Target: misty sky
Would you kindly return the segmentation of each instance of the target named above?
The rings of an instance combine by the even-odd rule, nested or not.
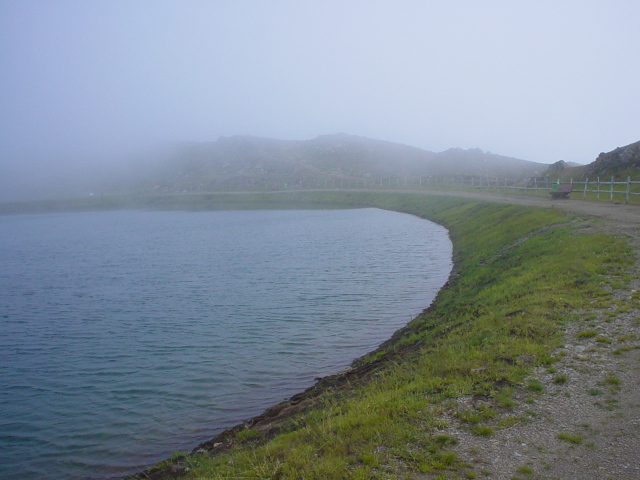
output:
[[[32,166],[109,160],[130,150],[177,140],[215,140],[221,136],[246,134],[285,139],[308,139],[323,134],[342,132],[408,144],[437,152],[452,147],[473,148],[549,164],[559,159],[591,163],[599,153],[640,140],[640,1],[570,1],[376,1],[232,0],[200,1],[58,1],[0,0],[0,172]]]

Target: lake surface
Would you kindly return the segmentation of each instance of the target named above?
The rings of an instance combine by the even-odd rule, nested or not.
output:
[[[136,211],[0,216],[0,478],[45,479],[119,478],[165,458],[177,451],[191,451],[197,444],[313,384],[314,378],[335,373],[377,346],[429,304],[448,277],[451,267],[451,246],[445,228],[412,216],[375,209],[308,211],[160,212]]]

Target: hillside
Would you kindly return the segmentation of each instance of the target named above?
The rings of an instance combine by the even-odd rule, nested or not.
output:
[[[139,172],[142,179],[135,187],[148,192],[181,192],[241,189],[278,190],[292,186],[310,188],[332,185],[336,182],[373,182],[377,180],[446,175],[519,177],[539,175],[546,169],[546,165],[484,152],[478,149],[452,149],[436,153],[401,144],[343,134],[320,136],[311,140],[293,141],[246,136],[223,137],[214,142],[187,142],[176,144],[160,153]]]
[[[604,177],[609,176],[623,176],[632,175],[637,176],[640,165],[640,140],[624,147],[620,147],[608,153],[600,153],[596,160],[587,166],[585,170],[582,174],[581,179],[588,178],[594,178],[598,176]]]
[[[545,175],[553,179],[557,177],[564,181],[568,181],[572,179],[576,181],[583,181],[589,179],[593,181],[598,177],[603,180],[608,179],[613,176],[617,179],[625,179],[628,175],[633,180],[640,180],[640,141],[621,147],[607,153],[603,152],[591,163],[583,166],[572,166],[566,162],[560,161],[550,165]]]

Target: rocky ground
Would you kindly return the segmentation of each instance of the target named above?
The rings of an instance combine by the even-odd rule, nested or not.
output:
[[[595,311],[575,312],[578,320],[566,324],[564,346],[552,353],[559,361],[535,370],[531,378],[539,382],[526,383],[502,400],[463,398],[451,402],[439,415],[442,438],[452,442],[451,450],[467,464],[466,468],[454,473],[425,474],[416,479],[456,478],[593,480],[618,479],[640,479],[640,262],[636,262],[632,270],[630,284],[613,291],[613,301],[601,307],[597,299],[593,300]],[[551,207],[577,215],[575,222],[583,228],[626,236],[634,248],[636,259],[640,259],[640,208],[620,205],[527,198],[512,199],[493,196],[495,201]],[[483,424],[486,428],[475,432],[463,412],[484,411],[492,413]]]

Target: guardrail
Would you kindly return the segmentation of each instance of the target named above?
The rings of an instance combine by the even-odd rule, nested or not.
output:
[[[254,180],[249,184],[242,181],[204,184],[148,191],[144,193],[193,193],[250,191],[261,192],[315,190],[388,190],[426,191],[430,189],[474,191],[479,190],[487,190],[492,192],[516,195],[547,195],[552,189],[554,183],[552,179],[531,177],[525,178],[474,177],[450,176],[391,176],[384,178],[330,177],[310,178],[291,180],[268,179]],[[631,181],[629,176],[625,181],[615,181],[613,176],[608,182],[597,177],[595,181],[575,181],[561,182],[558,178],[557,183],[569,183],[573,185],[572,199],[582,195],[582,199],[600,200],[601,195],[608,196],[608,200],[614,202],[614,195],[623,195],[627,204],[631,196],[640,196],[640,181]]]
[[[589,192],[596,192],[596,198],[599,199],[600,193],[608,193],[611,201],[613,201],[613,194],[625,194],[625,203],[629,203],[629,195],[636,195],[640,196],[640,192],[635,192],[631,191],[631,185],[640,185],[640,181],[631,181],[629,176],[625,182],[615,182],[612,176],[610,182],[601,182],[598,176],[595,182],[589,182],[587,178],[584,183],[584,188],[582,189],[583,195],[583,199],[586,198],[586,194]],[[621,191],[619,190],[614,190],[614,185],[625,185],[625,189]],[[600,185],[609,185],[609,190],[602,190]],[[589,185],[595,185],[596,189],[592,190],[587,189]],[[573,184],[578,185],[583,182],[578,183]]]
[[[630,196],[640,196],[640,191],[633,191],[633,185],[640,185],[640,181],[631,181],[629,176],[625,181],[615,181],[613,175],[608,182],[596,177],[596,181],[589,181],[589,179],[582,181],[575,181],[572,179],[568,182],[561,182],[572,184],[574,193],[582,193],[582,198],[586,200],[588,192],[594,194],[597,201],[601,194],[608,195],[610,201],[614,201],[614,195],[624,195],[625,201],[628,205]],[[544,179],[544,187],[538,184],[538,179],[531,179],[511,180],[511,186],[508,179],[504,179],[504,185],[501,185],[497,178],[493,184],[488,178],[483,185],[481,180],[476,188],[508,189],[536,191],[540,189],[550,191],[548,179]],[[616,190],[616,186],[624,186],[623,190]],[[556,183],[561,183],[559,178]],[[471,178],[472,187],[474,182]]]
[[[415,178],[411,177],[405,178],[403,182],[396,180],[396,188],[416,186],[420,189],[435,187],[440,188],[482,189],[506,193],[535,194],[550,192],[553,188],[553,183],[547,178],[542,179],[536,178],[510,178],[488,177],[465,177],[446,176],[442,177],[421,177]],[[614,195],[624,195],[625,203],[629,203],[630,196],[640,196],[640,187],[633,187],[640,185],[640,181],[633,181],[628,177],[623,181],[615,181],[613,176],[609,181],[601,180],[598,176],[594,182],[589,180],[561,182],[559,178],[556,183],[568,183],[573,185],[573,195],[582,193],[582,199],[586,199],[588,194],[593,194],[596,200],[600,200],[600,195],[607,195],[610,201],[614,202]],[[380,185],[392,187],[393,183],[391,179],[386,180],[380,180]],[[623,186],[623,189],[617,189],[617,186]]]

